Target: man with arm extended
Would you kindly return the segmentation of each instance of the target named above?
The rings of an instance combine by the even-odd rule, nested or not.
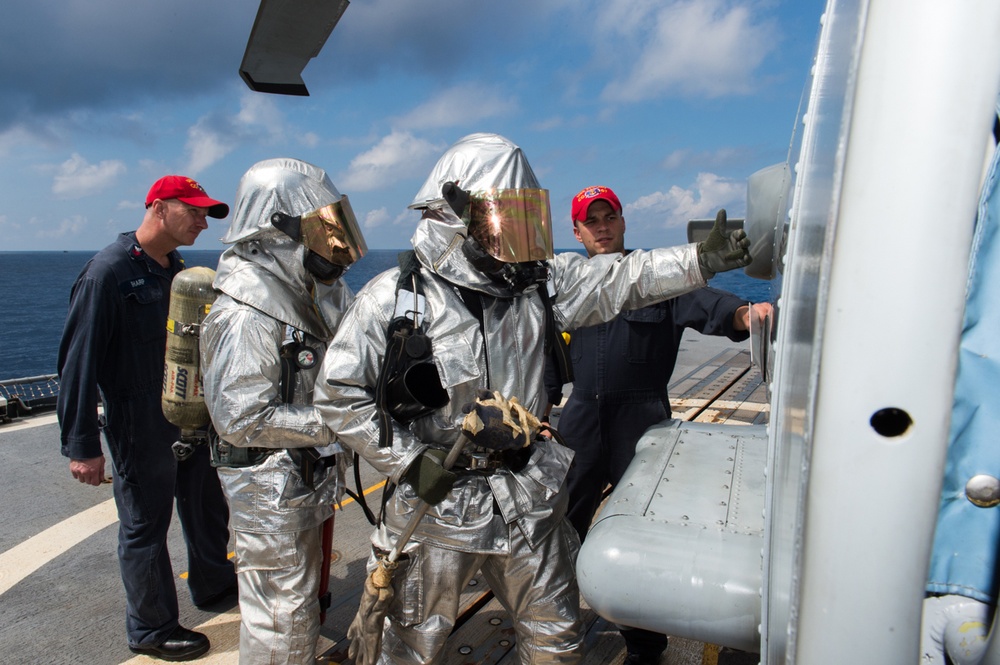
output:
[[[578,548],[577,536],[564,518],[567,494],[562,489],[573,452],[552,440],[537,439],[531,423],[544,409],[544,356],[556,322],[565,328],[593,325],[613,318],[621,309],[649,304],[703,285],[706,272],[744,266],[750,260],[742,234],[716,238],[717,248],[691,245],[590,261],[574,253],[553,255],[549,201],[520,148],[502,136],[482,133],[464,137],[444,153],[410,206],[423,213],[412,239],[413,259],[372,279],[359,293],[340,325],[324,361],[315,404],[343,443],[362,455],[396,487],[385,503],[385,516],[372,536],[371,572],[397,543],[414,513],[431,504],[402,550],[392,582],[395,592],[384,627],[380,653],[366,654],[368,662],[422,665],[441,662],[443,647],[455,623],[461,591],[479,570],[513,620],[520,662],[542,665],[577,663],[581,655],[582,626],[574,563]],[[464,451],[451,471],[442,467],[445,452],[464,443]],[[402,330],[409,330],[403,354],[390,352]],[[398,323],[407,325],[387,340],[387,330]],[[403,357],[401,370],[383,361]]]

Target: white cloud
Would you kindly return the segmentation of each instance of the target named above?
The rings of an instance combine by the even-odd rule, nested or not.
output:
[[[675,150],[665,157],[661,163],[664,169],[669,170],[683,169],[692,170],[732,168],[733,164],[752,164],[759,160],[759,154],[752,149],[745,147],[726,147],[713,150],[693,150],[689,148],[683,148]]]
[[[443,151],[443,147],[415,137],[407,132],[393,131],[372,148],[356,156],[351,162],[347,174],[338,180],[339,186],[346,191],[368,191],[384,187],[405,178],[420,176],[428,171],[437,155]]]
[[[321,138],[314,132],[306,132],[299,136],[298,139],[299,143],[304,146],[311,149],[315,148],[321,143]]]
[[[237,143],[232,135],[228,135],[213,128],[201,118],[198,123],[189,129],[186,150],[189,155],[188,165],[184,168],[184,172],[196,177],[205,169],[223,158],[237,147]]]
[[[488,118],[510,115],[517,109],[516,103],[505,95],[502,90],[472,83],[457,86],[433,95],[431,99],[395,120],[394,127],[408,130],[450,127],[475,123]]]
[[[362,224],[365,229],[373,229],[383,225],[391,218],[386,207],[382,207],[378,209],[369,211],[365,216],[363,224]]]
[[[273,97],[244,91],[241,96],[241,107],[235,118],[236,124],[240,126],[256,126],[267,127],[279,132],[284,123],[284,116],[279,110]]]
[[[240,110],[234,115],[228,115],[222,112],[214,112],[201,117],[188,131],[188,137],[185,148],[188,155],[188,163],[183,172],[195,177],[243,144],[252,141],[273,144],[287,143],[287,129],[284,115],[272,97],[246,91],[241,95]],[[302,139],[307,143],[316,139],[307,134]]]
[[[87,226],[87,219],[80,215],[75,215],[70,217],[62,219],[55,228],[42,228],[36,232],[36,237],[51,240],[56,240],[65,238],[78,236]],[[36,225],[41,224],[37,219],[33,219],[31,224]]]
[[[144,203],[140,201],[134,200],[130,200],[126,199],[120,201],[117,205],[117,210],[140,210],[145,208]]]
[[[35,134],[22,124],[17,124],[0,132],[0,156],[10,154],[20,146],[29,145],[37,141]]]
[[[115,184],[116,179],[127,170],[125,164],[119,160],[104,160],[96,164],[90,164],[79,154],[73,153],[70,158],[58,166],[53,180],[52,191],[55,195],[64,198],[80,198],[106,189]]]
[[[616,38],[607,40],[597,48],[600,60],[610,63],[620,73],[602,92],[603,99],[631,102],[657,98],[672,92],[711,98],[736,94],[748,94],[754,91],[754,74],[768,53],[776,48],[778,31],[773,21],[756,19],[749,4],[729,2],[725,0],[683,0],[666,4],[649,0],[614,0],[606,5],[597,20],[597,25],[609,26]]]
[[[691,152],[689,149],[679,149],[672,152],[663,160],[662,165],[666,170],[672,170],[683,167],[689,161]]]
[[[558,114],[541,120],[530,125],[530,128],[534,131],[544,132],[554,130],[562,127],[566,124],[564,118]]]
[[[420,217],[420,212],[413,210],[406,208],[393,219],[392,224],[394,226],[403,225],[412,228]]]
[[[625,204],[623,213],[629,225],[635,225],[642,229],[649,228],[661,228],[684,227],[690,219],[714,218],[719,208],[726,208],[732,217],[741,214],[745,208],[745,198],[746,186],[745,182],[726,179],[711,173],[700,173],[691,187],[685,189],[677,186],[672,187],[665,192],[656,192],[641,197],[634,202]]]

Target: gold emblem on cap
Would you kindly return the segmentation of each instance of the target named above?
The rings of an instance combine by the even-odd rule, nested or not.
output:
[[[207,195],[207,194],[203,187],[197,182],[190,178],[186,178],[186,181],[191,187],[196,189],[202,193]]]

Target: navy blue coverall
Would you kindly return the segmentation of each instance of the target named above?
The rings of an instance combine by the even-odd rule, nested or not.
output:
[[[558,430],[576,454],[566,482],[569,495],[568,517],[583,542],[607,485],[616,486],[633,458],[637,441],[648,428],[671,417],[667,388],[676,360],[684,328],[691,328],[708,335],[724,335],[735,341],[746,340],[749,333],[734,330],[733,320],[736,309],[747,302],[729,293],[706,287],[645,308],[624,312],[611,322],[571,331],[570,352],[574,374],[573,388],[560,416]],[[659,653],[666,645],[666,638],[647,631],[622,629],[631,653]],[[546,372],[546,388],[551,400],[562,388],[552,383],[555,372]]]
[[[171,278],[185,266],[179,252],[170,253],[170,268],[163,268],[141,250],[133,233],[122,234],[87,263],[74,285],[58,357],[60,388],[57,409],[61,428],[62,454],[75,460],[102,456],[100,433],[104,432],[113,466],[113,491],[120,521],[118,554],[126,595],[126,627],[129,646],[159,646],[178,625],[178,600],[166,541],[175,497],[188,552],[188,585],[194,605],[199,605],[235,585],[235,571],[228,559],[228,508],[215,470],[210,465],[207,446],[198,446],[191,458],[179,464],[170,449],[180,431],[163,417],[161,401]],[[97,409],[99,399],[104,404],[104,417],[99,424]]]

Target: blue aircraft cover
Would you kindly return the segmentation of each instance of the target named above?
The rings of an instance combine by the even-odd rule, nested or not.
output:
[[[981,195],[972,248],[964,325],[961,341],[948,455],[927,589],[931,593],[956,594],[993,604],[997,598],[997,549],[1000,542],[1000,506],[980,507],[967,500],[965,489],[969,479],[982,473],[1000,479],[1000,233],[1000,151],[999,147],[995,152]]]

